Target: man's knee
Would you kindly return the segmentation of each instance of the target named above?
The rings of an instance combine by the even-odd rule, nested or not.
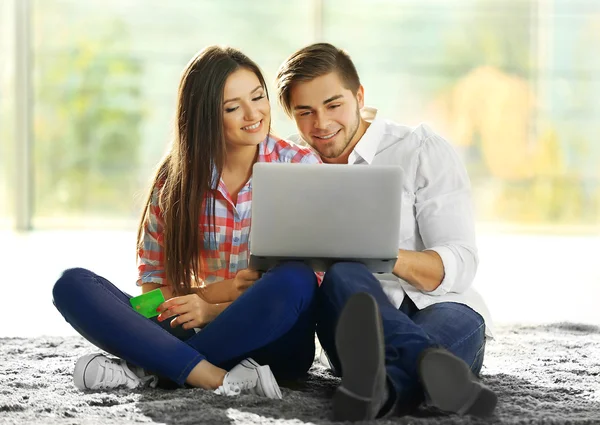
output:
[[[370,274],[370,273],[364,264],[357,262],[336,262],[327,271],[321,285],[321,289],[326,292],[330,290],[339,289],[345,286],[348,282],[355,281],[355,279],[365,273]]]
[[[449,349],[462,358],[466,360],[472,357],[476,353],[472,350],[478,350],[485,339],[485,322],[481,315],[468,306],[463,304],[451,302],[444,302],[431,305],[418,313],[420,316],[419,322],[434,341]]]
[[[467,333],[475,332],[484,333],[484,328],[485,324],[482,316],[470,307],[464,304],[453,302],[444,302],[431,305],[433,306],[428,307],[438,320],[444,322],[449,321],[460,326]]]
[[[347,261],[349,262],[337,262],[330,266],[327,271],[327,275],[332,275],[338,277],[344,276],[346,274],[351,273],[353,274],[362,273],[366,270],[366,266],[362,263],[358,262]]]

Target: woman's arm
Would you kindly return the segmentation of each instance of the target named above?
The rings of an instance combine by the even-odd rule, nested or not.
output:
[[[220,281],[195,289],[198,296],[208,303],[215,304],[228,302],[232,302],[236,299],[259,279],[261,275],[259,272],[248,269],[242,269],[236,273],[235,278]]]
[[[202,308],[205,320],[207,324],[211,322],[231,304],[231,302],[211,303],[205,302]]]
[[[193,288],[194,290],[193,294],[195,294],[199,296],[203,302],[200,303],[198,315],[201,319],[200,321],[205,325],[212,321],[232,303],[230,302],[221,301],[213,303],[210,303],[203,298],[201,288]],[[161,290],[166,301],[165,302],[178,297],[173,297],[172,289],[168,286],[149,283],[142,286],[142,293],[146,293],[155,289],[161,289]],[[160,321],[172,316],[162,315],[159,319]]]
[[[148,207],[145,212],[144,218],[141,226],[137,249],[138,259],[137,257],[138,278],[136,284],[142,287],[142,293],[161,287],[171,289],[167,282],[164,264],[164,243],[163,239],[164,227],[164,222],[161,210],[159,204],[159,188],[155,187],[152,192]],[[172,296],[172,293],[165,293],[165,298]]]
[[[215,282],[211,284],[196,288],[193,288],[195,293],[202,299],[208,303],[212,304],[229,303],[237,298],[235,288],[235,278]]]
[[[169,299],[159,307],[161,313],[158,319],[161,321],[174,316],[180,315],[171,322],[171,326],[175,326],[182,325],[184,329],[188,329],[192,327],[201,327],[211,322],[236,299],[260,278],[260,273],[249,269],[243,269],[238,272],[235,278],[221,281],[200,287],[192,288],[193,293],[189,295]],[[161,288],[164,294],[170,294],[169,289]]]
[[[153,290],[157,289],[161,289],[162,292],[165,299],[166,300],[167,300],[173,297],[173,293],[171,288],[168,286],[157,284],[151,283],[147,283],[142,285],[142,294],[144,294]]]

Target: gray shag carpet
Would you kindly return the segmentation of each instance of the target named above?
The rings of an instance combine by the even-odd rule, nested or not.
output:
[[[72,382],[72,373],[75,361],[80,355],[97,350],[80,337],[43,337],[34,339],[0,338],[0,424],[123,424],[136,423],[177,425],[192,424],[331,424],[330,396],[340,381],[315,362],[307,381],[283,389],[283,400],[277,401],[254,396],[224,397],[199,389],[160,390],[150,389],[136,391],[82,392],[76,390]],[[600,424],[600,328],[595,326],[561,323],[542,326],[503,326],[498,329],[496,339],[488,344],[482,379],[499,395],[499,404],[494,416],[484,420],[468,417],[434,415],[423,408],[414,416],[388,418],[373,423],[390,424]]]

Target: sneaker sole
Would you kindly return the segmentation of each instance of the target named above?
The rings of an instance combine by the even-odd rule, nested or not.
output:
[[[86,390],[90,389],[85,385],[85,373],[88,366],[95,358],[104,356],[101,354],[88,354],[79,358],[76,363],[73,374],[74,383],[76,387],[80,390]]]
[[[372,412],[373,395],[379,370],[384,361],[384,351],[383,328],[379,311],[376,301],[371,295],[364,293],[357,293],[350,298],[341,313],[337,324],[335,338],[336,347],[342,370],[342,384],[335,392],[333,400],[333,413],[335,421],[355,421],[373,419],[378,412]]]
[[[419,363],[419,373],[424,387],[434,406],[442,411],[456,413],[463,415],[471,415],[479,417],[486,417],[492,414],[497,404],[497,396],[489,389],[478,382],[469,367],[462,361],[446,351],[437,349],[428,349],[422,356]]]

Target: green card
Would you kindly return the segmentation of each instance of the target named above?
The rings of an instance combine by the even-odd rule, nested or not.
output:
[[[156,310],[159,305],[165,301],[164,297],[160,289],[156,289],[141,295],[131,298],[130,302],[134,310],[141,314],[147,318],[150,318],[158,315],[159,314]]]

